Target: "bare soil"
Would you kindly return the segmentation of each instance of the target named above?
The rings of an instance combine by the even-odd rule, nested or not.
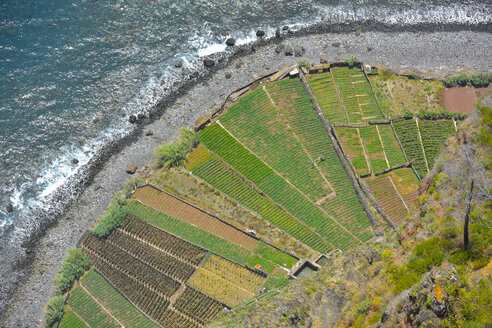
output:
[[[454,113],[470,113],[475,110],[475,106],[479,98],[484,95],[492,92],[492,86],[485,88],[476,88],[466,86],[468,87],[456,87],[443,89],[441,93],[441,105],[448,111]]]

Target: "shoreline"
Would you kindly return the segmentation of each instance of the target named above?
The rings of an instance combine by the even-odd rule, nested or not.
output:
[[[39,326],[42,321],[42,308],[49,297],[54,275],[65,257],[66,249],[75,245],[82,235],[105,210],[113,195],[129,177],[125,172],[125,168],[133,164],[141,168],[152,163],[152,153],[157,145],[173,140],[182,125],[192,125],[198,117],[209,114],[222,103],[229,92],[248,83],[256,77],[275,71],[288,63],[293,64],[304,58],[313,63],[319,63],[319,56],[324,55],[331,61],[342,59],[354,54],[363,62],[398,69],[422,72],[433,70],[436,77],[465,66],[474,70],[492,71],[487,50],[492,41],[489,23],[473,31],[465,30],[440,32],[428,31],[376,32],[372,31],[336,33],[327,33],[316,24],[291,35],[287,31],[285,38],[259,41],[205,57],[216,61],[216,65],[210,70],[202,69],[199,73],[187,72],[180,86],[170,89],[168,95],[156,105],[152,113],[127,136],[108,145],[90,161],[86,176],[75,175],[80,181],[73,191],[72,199],[59,216],[53,217],[31,241],[28,247],[32,252],[19,263],[19,271],[25,271],[16,278],[25,282],[17,285],[16,302],[9,307],[9,312],[3,320],[8,327],[26,327]],[[282,53],[277,55],[274,50],[279,42],[303,46],[307,50],[303,57],[287,57]],[[351,30],[357,29],[358,25],[343,24]],[[231,79],[225,79],[224,72],[232,72]],[[153,136],[145,136],[147,129],[152,129]],[[334,42],[340,42],[340,46],[334,47]],[[468,53],[473,53],[474,57],[470,59]],[[67,200],[59,198],[60,203]],[[469,40],[477,41],[470,44]]]

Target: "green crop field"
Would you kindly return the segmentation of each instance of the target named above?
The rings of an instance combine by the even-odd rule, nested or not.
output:
[[[368,126],[359,128],[360,133],[361,137],[369,155],[370,160],[373,173],[377,173],[389,168],[385,159],[385,156],[383,146],[379,137],[378,129],[376,125],[370,125]]]
[[[68,300],[68,304],[74,312],[75,312],[86,322],[92,327],[111,328],[117,328],[121,326],[88,294],[79,286],[74,289],[71,292]]]
[[[144,328],[157,327],[159,326],[149,319],[137,309],[122,295],[109,283],[100,274],[93,270],[90,270],[81,280],[81,284],[107,309],[111,312],[111,314],[115,317],[124,325],[128,327],[140,327]]]
[[[357,68],[350,69],[346,67],[334,67],[332,71],[335,81],[338,86],[342,100],[348,115],[349,122],[359,122],[371,120],[379,120],[383,118],[371,89],[370,85],[362,71]]]
[[[346,117],[345,111],[341,105],[338,96],[332,76],[330,72],[327,73],[310,75],[307,76],[308,82],[326,118],[331,122],[346,122],[347,118]]]
[[[249,209],[257,213],[265,219],[315,250],[325,253],[332,249],[330,245],[309,229],[293,218],[247,184],[233,172],[226,167],[221,161],[215,158],[210,158],[196,167],[193,173],[209,183]]]
[[[451,120],[419,120],[419,128],[421,133],[423,146],[424,146],[425,152],[429,167],[429,169],[433,167],[436,159],[443,148],[447,139],[456,132],[453,121]]]
[[[63,317],[58,327],[59,328],[89,328],[70,308],[66,306],[65,309]]]
[[[222,238],[198,228],[192,225],[158,211],[137,201],[132,201],[127,207],[130,212],[141,219],[155,226],[178,236],[189,242],[210,250],[227,258],[245,265],[247,259],[252,253],[243,247],[234,244]]]
[[[364,154],[364,150],[359,137],[358,130],[357,128],[345,127],[335,127],[335,130],[344,152],[348,155],[358,175],[365,175],[370,174],[370,170],[367,163],[366,158]]]
[[[390,124],[378,124],[379,133],[381,137],[385,151],[390,167],[401,165],[405,163],[405,158],[403,153],[395,136],[395,134]]]
[[[290,269],[298,260],[288,254],[270,246],[263,242],[259,242],[255,251],[255,253],[268,260],[274,263],[278,264],[282,266]]]
[[[428,170],[427,170],[424,157],[424,153],[420,142],[418,136],[418,131],[415,119],[398,119],[393,122],[397,134],[401,142],[405,152],[409,161],[414,161],[413,165],[420,177],[423,178],[427,175]]]

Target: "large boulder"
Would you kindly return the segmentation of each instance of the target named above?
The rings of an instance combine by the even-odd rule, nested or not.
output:
[[[292,45],[287,45],[286,47],[285,45],[284,52],[286,56],[290,56],[294,55],[294,49]]]
[[[320,58],[320,63],[323,64],[327,64],[328,62],[328,60],[326,56],[322,55]]]
[[[227,46],[234,46],[236,41],[235,40],[235,39],[231,37],[227,39],[225,43],[226,43]]]
[[[276,46],[275,51],[278,54],[282,53],[284,51],[285,47],[285,45],[284,44],[280,44]]]
[[[256,32],[256,36],[261,38],[262,37],[266,36],[265,35],[265,31],[261,30],[259,30]]]
[[[296,57],[300,57],[303,56],[303,55],[305,51],[304,47],[303,47],[299,45],[294,47],[294,53]]]
[[[9,213],[13,212],[14,208],[13,204],[11,203],[10,203],[6,206],[5,210],[6,208],[7,213]]]
[[[203,60],[203,62],[204,66],[208,68],[213,66],[215,65],[215,61],[210,59],[207,59]]]
[[[134,174],[137,170],[137,168],[138,168],[136,164],[135,164],[131,166],[126,169],[126,173],[130,174]]]

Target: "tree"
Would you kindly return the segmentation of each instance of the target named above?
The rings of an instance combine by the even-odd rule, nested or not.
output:
[[[487,164],[490,156],[490,147],[479,140],[475,130],[463,135],[452,160],[448,162],[443,169],[447,176],[452,179],[456,187],[456,196],[465,202],[465,208],[463,224],[464,242],[463,246],[465,250],[469,250],[469,230],[470,216],[474,200],[483,200],[492,199],[492,184]],[[483,128],[485,122],[479,120],[477,112],[472,119],[477,121],[477,125]],[[484,118],[483,114],[480,118]]]

